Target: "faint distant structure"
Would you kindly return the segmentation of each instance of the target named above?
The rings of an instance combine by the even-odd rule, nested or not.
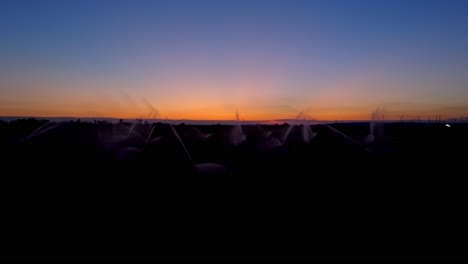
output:
[[[119,122],[121,125],[123,123],[123,119],[120,119]]]

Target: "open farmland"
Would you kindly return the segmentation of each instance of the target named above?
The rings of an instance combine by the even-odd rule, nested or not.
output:
[[[52,122],[37,120],[19,120],[1,123],[1,152],[4,169],[2,176],[4,214],[8,228],[3,239],[2,256],[72,256],[136,256],[152,259],[253,257],[270,258],[293,256],[306,259],[346,258],[371,254],[378,259],[387,256],[427,256],[464,255],[463,244],[443,240],[451,232],[464,233],[464,218],[461,209],[465,200],[463,154],[467,147],[468,125],[462,124],[382,123],[369,143],[369,123],[299,125],[172,125],[160,123]],[[306,242],[291,240],[296,235],[304,236]]]

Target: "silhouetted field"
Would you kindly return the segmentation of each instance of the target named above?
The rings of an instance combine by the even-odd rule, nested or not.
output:
[[[468,125],[452,123],[450,127],[436,123],[379,123],[373,130],[373,140],[368,141],[370,123],[295,125],[202,126],[134,123],[76,122],[55,123],[33,119],[0,122],[0,141],[3,172],[1,177],[3,225],[1,258],[75,258],[182,259],[276,259],[336,260],[357,258],[380,259],[466,259],[466,216],[465,154],[468,146]]]

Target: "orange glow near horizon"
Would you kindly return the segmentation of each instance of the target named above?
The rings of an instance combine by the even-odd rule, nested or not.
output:
[[[369,120],[376,109],[381,108],[386,120],[452,118],[468,117],[468,61],[467,6],[454,1],[422,3],[396,3],[392,1],[359,1],[346,7],[334,1],[280,1],[270,4],[260,1],[146,1],[109,4],[105,1],[70,1],[66,3],[49,1],[39,4],[26,0],[18,5],[15,1],[1,2],[0,14],[0,116],[150,119],[235,120],[237,112],[241,120],[257,121],[304,118],[311,120]]]
[[[93,112],[84,107],[79,107],[70,109],[66,111],[55,109],[36,109],[31,106],[23,109],[13,108],[8,110],[0,106],[0,116],[37,117],[65,117],[88,118],[112,118],[135,119],[151,119],[151,116],[147,114],[143,111],[130,108],[118,107],[114,109],[110,107],[93,108]],[[192,120],[236,120],[236,112],[220,107],[207,107],[205,108],[195,108],[177,111],[165,111],[161,113],[157,119],[170,119],[177,120],[181,119]],[[352,111],[345,109],[341,110],[337,109],[330,110],[324,109],[315,111],[315,115],[312,110],[305,112],[309,115],[309,120],[327,121],[370,120],[373,109],[369,109]],[[384,113],[385,120],[399,120],[403,115],[403,119],[416,119],[420,118],[421,120],[434,119],[438,114],[445,118],[459,118],[461,114],[457,111],[433,111],[397,113],[396,112]],[[239,111],[240,120],[251,121],[264,121],[284,119],[296,119],[297,115],[293,113],[270,113]]]
[[[337,79],[325,86],[309,85],[303,84],[305,88],[297,95],[284,88],[288,83],[265,69],[256,76],[251,72],[229,82],[212,80],[201,74],[185,74],[183,79],[169,79],[164,82],[147,80],[136,83],[127,83],[79,81],[72,82],[64,80],[59,81],[27,79],[4,85],[16,90],[12,93],[5,93],[0,100],[0,116],[51,117],[148,119],[227,120],[235,120],[237,111],[241,120],[250,121],[260,121],[284,119],[295,119],[301,112],[308,120],[369,120],[373,111],[378,107],[384,107],[385,120],[399,120],[402,114],[404,119],[434,119],[438,114],[445,118],[457,118],[468,113],[468,106],[462,102],[463,96],[459,99],[461,104],[451,98],[443,98],[443,95],[434,94],[423,102],[390,104],[386,102],[398,101],[402,88],[387,89],[383,92],[372,88],[384,85],[373,77],[378,75],[369,73],[352,76],[348,78]],[[447,104],[435,104],[429,98],[434,98]]]

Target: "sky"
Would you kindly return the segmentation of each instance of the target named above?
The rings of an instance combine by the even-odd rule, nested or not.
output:
[[[468,1],[458,0],[231,0],[40,0],[0,0],[0,116],[154,118],[216,120],[236,120],[236,112],[244,120],[268,120],[301,117],[320,120],[359,120],[371,118],[372,111],[379,107],[388,119],[410,118],[459,117],[468,113]]]

